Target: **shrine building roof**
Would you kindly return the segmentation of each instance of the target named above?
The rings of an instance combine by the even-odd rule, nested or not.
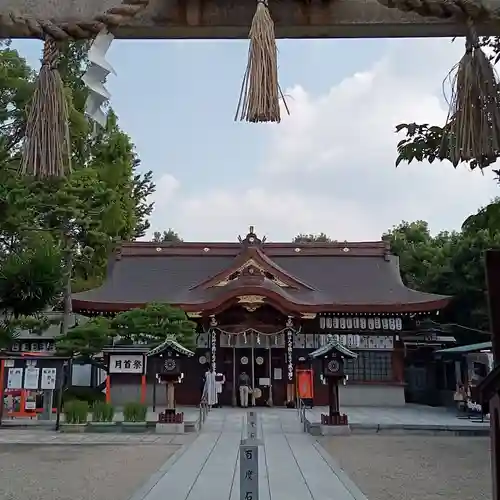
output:
[[[120,311],[142,306],[151,302],[164,302],[180,307],[189,313],[214,314],[235,304],[266,303],[287,314],[297,314],[336,312],[343,313],[398,313],[429,312],[442,309],[450,302],[450,297],[416,291],[406,287],[401,280],[398,258],[390,253],[386,242],[299,243],[274,243],[259,239],[251,228],[247,236],[235,243],[163,243],[137,242],[123,243],[110,259],[107,278],[101,287],[73,295],[73,311],[83,313]]]

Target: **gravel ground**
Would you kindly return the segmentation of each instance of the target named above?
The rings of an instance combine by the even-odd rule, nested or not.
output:
[[[0,499],[5,500],[126,500],[150,478],[180,446],[173,445],[159,445],[153,444],[139,445],[46,445],[0,444]]]
[[[337,461],[348,475],[370,500],[492,500],[489,449],[489,437],[421,436],[407,436],[359,435],[346,437],[322,438],[321,443]]]

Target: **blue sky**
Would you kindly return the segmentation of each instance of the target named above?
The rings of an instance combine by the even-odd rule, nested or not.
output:
[[[394,168],[396,138],[393,126],[402,121],[443,121],[447,114],[440,90],[444,76],[461,55],[462,45],[445,40],[313,40],[279,41],[279,77],[293,115],[278,125],[256,125],[233,121],[248,50],[247,42],[122,41],[114,40],[107,58],[118,74],[107,83],[112,95],[111,104],[118,114],[121,127],[131,136],[145,169],[153,169],[158,186],[155,200],[157,207],[152,219],[154,229],[174,228],[187,240],[233,240],[251,224],[272,240],[290,240],[295,233],[323,231],[338,239],[377,239],[384,230],[404,219],[425,218],[435,231],[458,227],[466,215],[496,195],[497,188],[490,175],[483,176],[462,169],[456,173],[450,165],[423,165]],[[14,41],[14,45],[32,65],[37,66],[41,49],[40,41]]]

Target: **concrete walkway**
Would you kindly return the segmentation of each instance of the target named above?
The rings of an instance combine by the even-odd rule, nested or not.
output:
[[[478,416],[470,419],[457,417],[457,412],[440,407],[407,404],[403,407],[386,407],[382,408],[372,407],[349,407],[341,408],[342,412],[347,413],[351,430],[355,432],[370,432],[399,431],[420,433],[431,432],[444,432],[470,434],[476,433],[481,435],[488,434],[490,426],[489,419],[485,417],[483,423]],[[306,410],[306,417],[310,424],[320,424],[322,413],[328,413],[328,407],[315,407],[311,410]]]
[[[364,496],[336,465],[312,437],[302,432],[296,411],[283,409],[263,409],[258,411],[258,436],[264,444],[259,447],[259,500],[367,500]],[[211,412],[202,431],[196,440],[166,464],[131,500],[164,500],[167,496],[171,500],[240,500],[238,450],[244,427],[244,411],[237,409],[216,409]]]

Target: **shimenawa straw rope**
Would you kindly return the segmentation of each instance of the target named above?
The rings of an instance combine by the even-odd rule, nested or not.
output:
[[[277,50],[273,20],[269,12],[267,0],[258,0],[255,14],[252,21],[249,36],[250,42],[248,54],[248,61],[242,84],[237,108],[234,121],[240,120],[250,122],[281,122],[279,101],[282,97],[287,114],[289,111],[278,83]]]
[[[24,140],[22,161],[20,170],[22,174],[40,177],[64,176],[67,171],[71,171],[71,162],[70,139],[68,119],[68,108],[63,83],[57,68],[59,53],[57,42],[50,36],[45,41],[41,68],[38,77],[29,111]]]
[[[107,28],[111,29],[132,18],[149,4],[149,0],[123,0],[122,4],[112,8],[89,21],[79,21],[72,24],[56,25],[50,21],[44,21],[9,13],[10,21],[15,24],[23,24],[31,36],[44,39],[44,48],[42,64],[29,110],[23,147],[23,153],[20,170],[22,174],[40,177],[60,177],[71,171],[71,149],[66,96],[63,82],[57,68],[59,53],[57,42],[74,39],[88,39]]]
[[[424,17],[433,17],[443,19],[453,19],[457,22],[463,23],[466,29],[466,54],[450,73],[456,73],[452,80],[452,94],[447,122],[444,128],[444,133],[439,155],[441,159],[447,158],[456,166],[461,162],[476,161],[479,167],[491,164],[500,151],[500,101],[498,80],[491,62],[480,47],[478,36],[473,23],[499,21],[498,10],[490,10],[479,0],[377,0],[383,5],[389,8],[396,8],[405,12],[414,12]]]

